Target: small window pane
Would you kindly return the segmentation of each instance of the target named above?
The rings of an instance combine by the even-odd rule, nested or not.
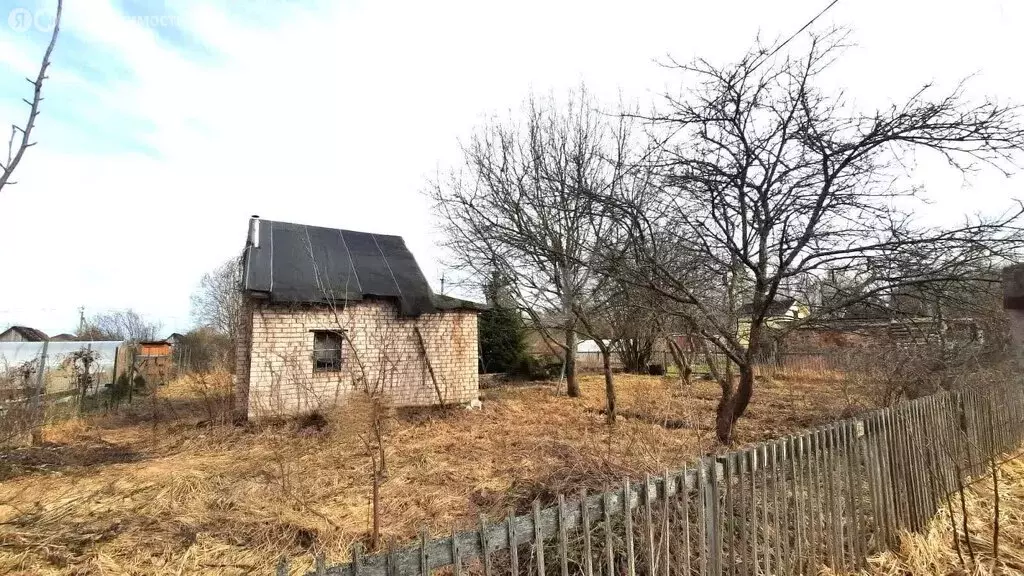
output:
[[[314,333],[314,347],[313,354],[314,372],[331,371],[337,371],[341,369],[342,359],[342,336],[339,332],[318,331]]]

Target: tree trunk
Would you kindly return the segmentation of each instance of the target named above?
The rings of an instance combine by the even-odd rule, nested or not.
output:
[[[576,334],[574,329],[570,328],[565,331],[566,352],[565,361],[565,374],[567,395],[570,397],[578,397],[581,395],[578,383],[576,377],[576,364],[575,360],[576,348]]]
[[[602,349],[602,357],[604,373],[606,398],[607,404],[607,423],[614,424],[616,420],[616,396],[610,359],[611,355],[611,351]]]
[[[679,371],[681,384],[688,385],[691,383],[690,378],[692,373],[692,369],[686,355],[675,341],[671,338],[666,338],[666,342],[673,360]]]
[[[753,364],[748,361],[742,364],[738,364],[739,376],[738,386],[734,391],[730,377],[721,381],[722,397],[718,405],[716,420],[716,434],[719,441],[727,445],[731,443],[735,421],[743,415],[752,397],[754,377],[754,371]]]
[[[372,465],[372,520],[371,549],[378,550],[380,546],[380,496],[379,491],[381,480],[380,474],[378,469],[376,455],[371,455]]]
[[[617,345],[616,353],[622,362],[624,371],[628,373],[637,374],[646,374],[652,358],[653,342],[647,338],[632,338],[620,340]]]

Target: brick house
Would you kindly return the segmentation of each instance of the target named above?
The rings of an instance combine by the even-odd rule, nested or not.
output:
[[[477,316],[483,305],[434,294],[401,237],[318,227],[259,219],[253,216],[242,260],[243,309],[236,354],[235,406],[238,417],[251,418],[313,411],[337,403],[355,391],[373,391],[385,395],[396,407],[465,403],[478,399],[478,361]]]

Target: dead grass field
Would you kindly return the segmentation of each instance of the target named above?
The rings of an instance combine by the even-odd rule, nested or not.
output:
[[[296,573],[319,551],[332,560],[343,559],[353,541],[366,537],[370,524],[370,466],[363,444],[346,426],[344,412],[328,415],[326,427],[300,420],[242,427],[207,422],[211,404],[197,395],[194,383],[183,378],[138,401],[132,412],[71,420],[46,429],[46,446],[8,451],[0,456],[0,572],[19,574],[218,574],[269,573],[281,553],[291,556]],[[603,482],[676,468],[716,448],[710,428],[718,392],[715,382],[699,381],[684,389],[675,378],[618,376],[620,410],[630,415],[611,428],[604,424],[601,376],[582,378],[583,399],[554,396],[553,384],[484,389],[484,408],[396,412],[389,426],[387,458],[389,476],[382,488],[384,539],[406,540],[424,526],[436,534],[474,523],[479,512],[498,518],[511,509],[524,510],[535,497],[550,501],[556,492],[601,487]],[[760,383],[747,415],[738,426],[738,441],[744,443],[777,436],[866,407],[863,397],[841,385],[837,377],[826,375],[798,375]]]

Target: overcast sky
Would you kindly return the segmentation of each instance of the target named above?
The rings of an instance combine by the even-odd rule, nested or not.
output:
[[[517,108],[529,91],[559,93],[584,81],[600,99],[636,101],[645,106],[666,89],[679,90],[679,79],[653,62],[669,53],[679,61],[699,56],[723,63],[740,57],[759,33],[765,38],[788,37],[826,5],[827,1],[750,1],[514,2],[227,0],[66,0],[65,16],[35,137],[39,144],[28,151],[11,186],[0,192],[0,325],[27,324],[52,334],[75,329],[80,305],[88,313],[128,306],[164,324],[165,333],[190,327],[189,297],[202,273],[242,250],[250,213],[274,219],[404,236],[435,289],[442,270],[428,204],[420,194],[427,178],[456,161],[458,144],[485,115]],[[841,0],[815,26],[849,25],[856,43],[826,78],[866,109],[904,98],[924,81],[948,85],[974,73],[971,92],[1023,103],[1024,3],[1010,0],[964,2]],[[24,122],[29,85],[45,47],[51,1],[0,0],[0,126]],[[923,159],[914,176],[935,200],[929,218],[951,219],[965,212],[998,210],[1020,194],[1024,178],[985,174],[966,182],[935,161]]]

